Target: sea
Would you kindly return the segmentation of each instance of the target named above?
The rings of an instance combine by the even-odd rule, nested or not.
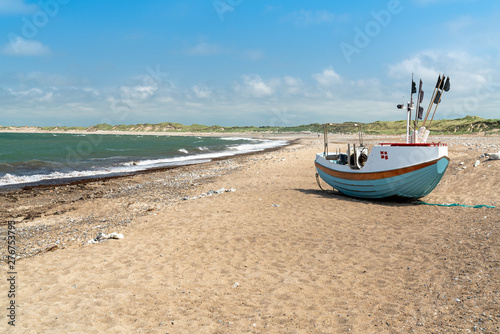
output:
[[[235,137],[175,136],[95,134],[23,133],[0,133],[0,188],[44,184],[58,184],[83,179],[131,174],[146,170],[208,162],[212,159],[265,150],[286,145],[288,141]]]

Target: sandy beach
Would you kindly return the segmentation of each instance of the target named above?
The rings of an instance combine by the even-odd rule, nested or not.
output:
[[[407,201],[373,201],[356,199],[320,190],[315,180],[314,155],[323,150],[323,142],[314,135],[297,135],[295,144],[273,151],[233,157],[204,164],[76,184],[0,192],[2,252],[7,253],[6,237],[7,221],[15,221],[17,250],[16,273],[16,327],[8,325],[8,267],[3,261],[0,300],[5,314],[0,324],[0,331],[10,333],[435,333],[500,333],[500,246],[499,242],[500,202],[500,161],[491,161],[480,154],[500,151],[500,135],[432,137],[433,141],[448,142],[451,162],[440,184],[423,202],[439,204],[491,205],[497,208],[446,207],[422,205]],[[124,234],[124,238],[89,245],[99,232]],[[357,136],[330,136],[331,147],[352,140]],[[395,137],[365,136],[368,146],[380,141],[399,140]],[[207,196],[198,196],[222,189],[230,190]]]

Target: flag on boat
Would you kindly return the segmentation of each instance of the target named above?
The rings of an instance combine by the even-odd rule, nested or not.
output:
[[[419,106],[418,115],[418,119],[422,120],[423,118],[423,111],[424,113],[423,107]]]
[[[421,79],[420,78],[419,89],[419,103],[422,103],[424,95],[424,90],[423,92],[422,87],[423,83]]]
[[[443,88],[444,91],[448,92],[450,88],[450,81],[448,76],[447,78]]]
[[[441,80],[441,75],[439,75],[438,80],[436,84],[435,88],[442,89],[443,89],[444,81],[445,77],[444,74],[442,79]]]
[[[412,94],[413,94],[417,92],[416,88],[416,84],[412,79]]]
[[[435,97],[434,102],[434,104],[439,104],[441,97],[441,92],[442,91],[438,90]]]
[[[423,108],[419,105],[422,103],[424,95],[424,91],[422,89],[423,82],[420,78],[419,85],[418,96],[417,105],[418,109],[417,111],[417,115],[418,119],[422,119],[423,117]]]

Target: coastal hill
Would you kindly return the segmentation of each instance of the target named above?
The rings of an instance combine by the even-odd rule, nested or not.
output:
[[[323,128],[322,124],[316,123],[304,125],[286,127],[270,126],[242,126],[224,127],[216,125],[210,126],[195,124],[189,125],[185,125],[178,123],[165,122],[156,124],[112,125],[104,123],[88,127],[68,127],[64,126],[44,127],[26,127],[0,126],[0,130],[29,131],[80,131],[84,132],[109,131],[150,132],[199,132],[208,133],[212,132],[221,133],[238,133],[245,132],[252,133],[256,132],[265,133],[298,133],[303,132],[310,133],[323,132]],[[489,133],[500,132],[500,119],[486,119],[476,116],[467,116],[462,118],[447,120],[434,120],[431,129],[433,133],[452,134]],[[402,134],[406,132],[406,120],[398,121],[377,121],[369,123],[351,122],[337,123],[329,127],[330,132],[345,133],[350,133],[357,132],[357,127],[353,124],[361,124],[363,133],[372,134]]]

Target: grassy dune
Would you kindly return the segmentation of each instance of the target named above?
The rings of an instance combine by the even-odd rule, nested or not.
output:
[[[179,123],[163,122],[164,123],[152,124],[119,125],[101,124],[89,127],[37,127],[36,129],[48,131],[72,131],[76,130],[90,132],[101,130],[102,131],[159,132],[210,132],[225,133],[248,132],[288,133],[291,132],[323,132],[323,126],[318,123],[288,127],[279,127],[263,126],[259,127],[251,126],[245,126],[223,127],[217,125],[209,126],[197,124],[185,125]],[[431,129],[433,133],[452,134],[462,134],[483,132],[488,133],[500,131],[500,119],[486,119],[476,116],[467,116],[463,118],[447,120],[437,120],[433,121]],[[356,123],[362,125],[362,129],[364,133],[373,134],[401,134],[406,132],[404,119],[399,121],[377,121],[369,123]],[[354,126],[355,122],[344,122],[346,123],[337,124],[330,126],[330,132],[350,133],[357,132],[357,127]],[[27,127],[4,127],[0,126],[0,129],[17,129],[21,130]]]

